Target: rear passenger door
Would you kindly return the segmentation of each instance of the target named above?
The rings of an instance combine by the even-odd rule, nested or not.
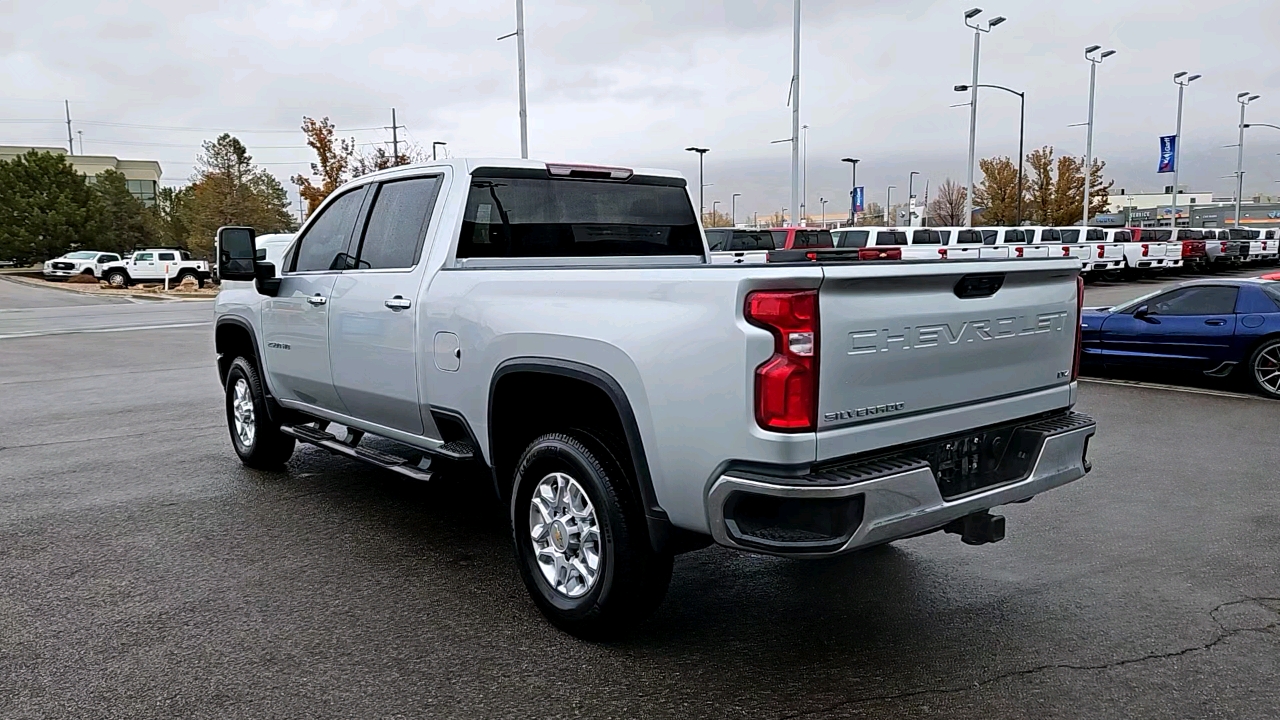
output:
[[[356,233],[354,266],[341,272],[333,287],[329,320],[329,349],[335,390],[351,416],[374,424],[419,436],[436,437],[434,423],[423,424],[429,412],[417,358],[431,358],[434,341],[416,321],[424,312],[417,306],[424,275],[425,244],[434,210],[442,188],[443,174],[384,181],[373,188],[370,207]]]

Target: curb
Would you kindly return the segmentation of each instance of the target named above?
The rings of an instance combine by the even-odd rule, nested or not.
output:
[[[0,273],[0,279],[30,287],[50,289],[92,297],[134,299],[161,302],[171,302],[210,301],[214,300],[216,296],[201,296],[195,297],[158,293],[107,293],[77,288],[65,283],[56,283],[3,273]]]

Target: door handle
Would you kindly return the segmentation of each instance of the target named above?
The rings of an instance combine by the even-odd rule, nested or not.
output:
[[[384,304],[386,307],[396,311],[407,309],[411,307],[411,301],[402,297],[398,295],[385,301]]]
[[[1210,319],[1205,321],[1205,325],[1218,326],[1226,325],[1226,321],[1222,319]]]
[[[315,295],[307,298],[307,302],[315,306],[321,306],[327,304],[327,298],[320,295]]]

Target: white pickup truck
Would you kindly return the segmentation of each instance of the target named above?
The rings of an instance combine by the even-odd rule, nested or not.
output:
[[[1077,226],[1058,228],[1059,241],[1061,245],[1061,253],[1063,257],[1075,257],[1082,262],[1082,271],[1086,277],[1094,277],[1120,270],[1123,265],[1123,251],[1120,246],[1107,242],[1105,229],[1099,228],[1082,228]]]
[[[162,283],[179,284],[188,278],[195,280],[201,288],[211,276],[207,262],[193,259],[185,249],[170,248],[147,248],[135,250],[131,255],[118,262],[103,265],[100,277],[113,287],[126,287],[140,283]]]
[[[42,273],[45,278],[68,278],[78,275],[90,275],[96,278],[100,278],[102,269],[110,264],[119,262],[121,258],[118,254],[95,251],[75,251],[47,261],[43,264]]]
[[[275,266],[258,257],[251,228],[222,228],[217,235],[222,288],[215,303],[214,342],[232,448],[247,467],[281,468],[301,441],[419,482],[443,469],[461,480],[491,484],[506,507],[521,575],[534,603],[556,625],[583,636],[605,636],[642,619],[662,602],[675,554],[715,543],[742,551],[799,557],[831,556],[934,531],[953,532],[972,545],[1004,538],[1004,520],[988,512],[1084,477],[1094,421],[1074,412],[1082,304],[1079,263],[1071,259],[928,262],[856,260],[869,248],[773,250],[766,264],[713,264],[684,180],[677,172],[508,160],[451,160],[367,174],[338,189],[312,215]],[[366,435],[391,441],[368,446]]]
[[[1115,243],[1121,248],[1123,263],[1122,272],[1130,276],[1157,272],[1165,268],[1168,243],[1153,241],[1140,241],[1134,238],[1134,230],[1124,229],[1109,229],[1105,231],[1108,242]],[[1179,260],[1181,260],[1181,245],[1177,248]]]

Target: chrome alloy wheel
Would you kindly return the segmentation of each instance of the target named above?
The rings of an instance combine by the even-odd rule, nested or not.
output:
[[[1280,395],[1280,345],[1273,345],[1259,354],[1254,363],[1253,370],[1258,383],[1268,389],[1271,393]]]
[[[232,403],[232,412],[236,434],[243,446],[247,448],[252,447],[256,432],[254,404],[248,383],[245,378],[239,378],[234,385]]]
[[[537,562],[546,581],[559,593],[569,598],[578,598],[590,591],[599,577],[602,551],[598,520],[593,507],[581,485],[566,473],[551,473],[543,478],[535,488],[530,502],[529,527]]]

